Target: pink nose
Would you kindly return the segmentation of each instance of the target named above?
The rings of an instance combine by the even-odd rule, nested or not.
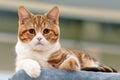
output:
[[[40,37],[36,38],[38,41],[43,40],[41,39],[43,38]]]

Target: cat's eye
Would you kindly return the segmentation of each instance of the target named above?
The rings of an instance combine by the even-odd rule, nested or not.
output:
[[[48,28],[44,29],[43,33],[46,34],[48,34],[50,31],[50,29],[46,29]]]
[[[35,30],[33,29],[29,29],[29,33],[34,34],[35,34]]]

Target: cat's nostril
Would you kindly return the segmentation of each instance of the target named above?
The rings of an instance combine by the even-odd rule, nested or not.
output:
[[[38,41],[43,40],[41,39],[43,38],[40,37],[36,38]]]

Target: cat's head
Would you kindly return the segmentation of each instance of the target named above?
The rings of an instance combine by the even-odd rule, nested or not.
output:
[[[60,35],[59,24],[59,8],[56,6],[54,7],[49,11],[43,15],[35,15],[33,14],[27,9],[23,6],[20,6],[18,10],[19,21],[18,36],[19,41],[23,43],[24,44],[28,45],[35,50],[43,50],[43,51],[51,48],[58,43]]]

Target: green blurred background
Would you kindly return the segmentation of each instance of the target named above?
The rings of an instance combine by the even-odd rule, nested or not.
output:
[[[17,10],[20,5],[22,5],[26,6],[29,10],[35,14],[42,14],[51,9],[54,5],[58,5],[60,9],[60,21],[61,37],[60,41],[63,47],[73,49],[77,49],[82,50],[91,55],[101,62],[107,65],[115,68],[120,71],[120,4],[119,6],[120,1],[116,0],[110,0],[112,1],[106,0],[107,1],[101,0],[83,0],[85,1],[79,0],[4,0],[0,0],[0,72],[5,71],[14,72],[15,68],[15,57],[16,57],[14,48],[17,41],[18,18],[17,14]]]

